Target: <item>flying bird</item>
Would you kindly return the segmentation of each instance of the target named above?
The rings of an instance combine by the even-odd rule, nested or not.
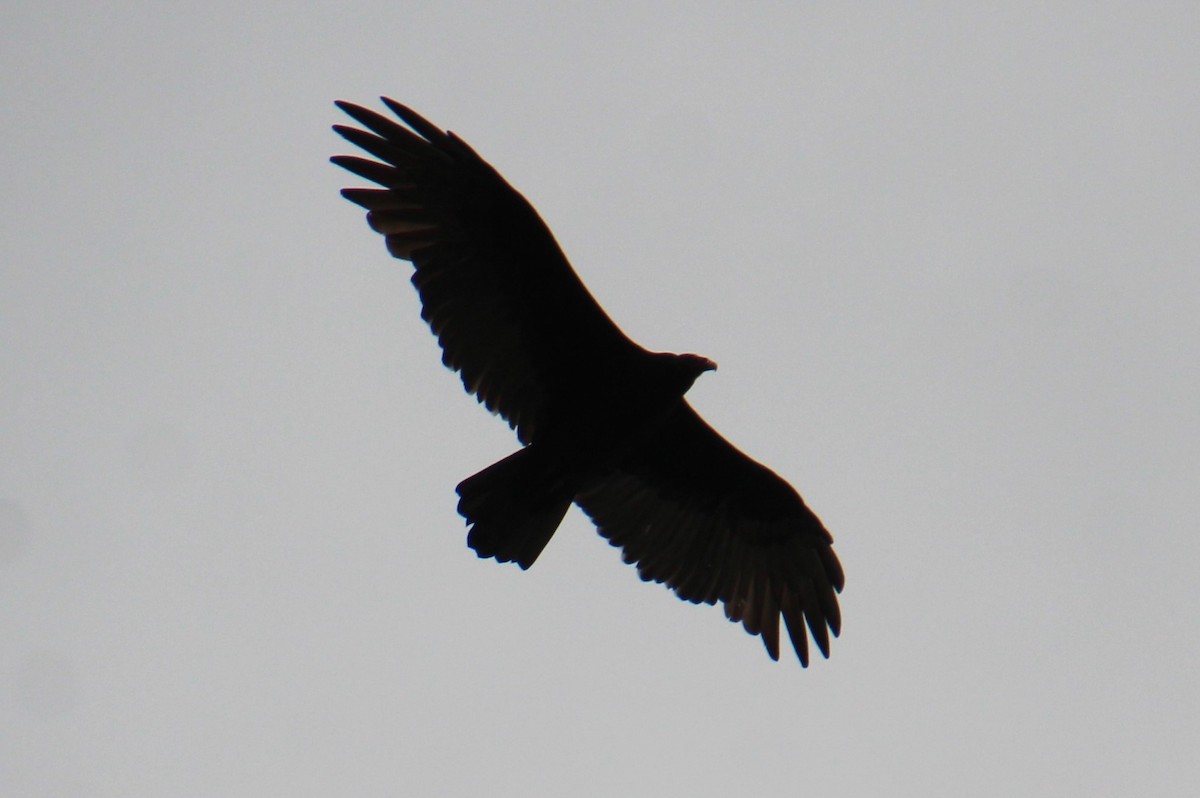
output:
[[[335,104],[365,129],[336,125],[333,130],[374,158],[339,155],[330,160],[379,187],[343,189],[342,196],[367,210],[367,224],[384,237],[391,256],[411,262],[423,316],[441,344],[444,364],[460,374],[465,389],[512,427],[523,447],[458,484],[458,510],[469,526],[467,543],[480,557],[531,567],[574,502],[645,580],[667,584],[682,600],[723,605],[727,617],[761,638],[772,660],[779,658],[780,617],[801,665],[809,664],[809,634],[825,658],[841,624],[838,597],[845,580],[828,531],[787,482],[734,447],[704,421],[683,397],[697,378],[717,365],[702,356],[649,351],[628,338],[588,292],[533,206],[463,140],[388,97],[382,103],[404,124],[366,108],[340,101]]]

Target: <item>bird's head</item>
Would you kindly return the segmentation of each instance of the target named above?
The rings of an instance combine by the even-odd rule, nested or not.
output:
[[[698,377],[705,372],[717,370],[717,363],[703,356],[688,353],[674,356],[679,372],[680,379],[683,384],[683,392],[687,391]]]
[[[688,364],[690,370],[694,373],[696,377],[705,372],[710,371],[716,371],[718,367],[715,362],[705,357],[698,355],[688,353],[679,356]]]

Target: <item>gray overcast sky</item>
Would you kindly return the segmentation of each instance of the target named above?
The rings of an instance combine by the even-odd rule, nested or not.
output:
[[[1200,423],[1200,4],[1180,3],[730,4],[393,3],[20,4],[0,23],[0,376],[0,793],[6,796],[640,795],[1194,796],[1200,783]],[[475,559],[455,510],[455,482],[513,450],[513,435],[463,394],[421,321],[407,272],[336,190],[357,181],[326,162],[348,148],[329,131],[336,97],[366,103],[386,92],[462,135],[537,205],[593,292],[631,336],[652,348],[701,352],[722,364],[692,391],[693,402],[728,438],[793,481],[834,533],[847,573],[844,632],[828,662],[778,664],[716,608],[688,606],[635,574],[575,510],[532,571]]]

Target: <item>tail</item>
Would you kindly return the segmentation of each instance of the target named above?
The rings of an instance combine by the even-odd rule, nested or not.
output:
[[[471,526],[467,544],[482,558],[494,558],[500,562],[516,561],[523,570],[532,565],[557,529],[574,498],[574,492],[550,466],[539,459],[531,448],[524,448],[461,482],[456,489],[461,498],[457,509]]]

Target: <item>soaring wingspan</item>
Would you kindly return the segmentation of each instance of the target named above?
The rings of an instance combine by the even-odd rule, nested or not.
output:
[[[700,356],[647,352],[625,336],[588,293],[533,207],[464,142],[386,97],[383,102],[407,127],[368,109],[339,101],[338,106],[367,129],[335,126],[342,136],[379,160],[335,155],[333,162],[381,186],[343,190],[343,196],[367,209],[370,226],[385,237],[392,255],[412,262],[423,315],[439,339],[445,364],[459,372],[465,387],[492,411],[503,415],[527,447],[460,483],[460,511],[473,527],[467,542],[481,555],[530,567],[552,535],[573,499],[645,579],[667,583],[683,600],[724,604],[727,616],[762,638],[771,657],[778,659],[781,616],[800,661],[807,666],[809,634],[825,657],[841,626],[838,598],[845,579],[827,531],[789,484],[727,443],[681,399],[698,375],[714,365]]]
[[[642,350],[619,330],[579,280],[551,233],[532,206],[460,138],[442,130],[399,103],[383,97],[383,101],[411,130],[373,111],[343,101],[336,104],[368,130],[335,125],[336,132],[379,160],[334,155],[332,162],[383,187],[378,189],[348,188],[342,195],[367,209],[370,227],[384,235],[391,255],[414,263],[413,281],[422,299],[422,315],[439,339],[445,364],[460,373],[464,386],[492,411],[501,414],[527,444],[547,415],[549,404],[581,385],[604,377],[604,368],[617,370]]]
[[[827,531],[792,488],[770,470],[741,453],[704,422],[685,401],[678,412],[609,476],[582,490],[575,499],[611,543],[622,548],[625,562],[636,563],[642,579],[666,583],[683,599],[697,603],[723,602],[727,617],[742,624],[749,633],[761,636],[772,659],[779,659],[779,618],[783,616],[791,642],[802,664],[809,664],[806,626],[823,655],[828,656],[830,631],[835,637],[840,632],[840,611],[836,595],[843,588],[844,576]]]

